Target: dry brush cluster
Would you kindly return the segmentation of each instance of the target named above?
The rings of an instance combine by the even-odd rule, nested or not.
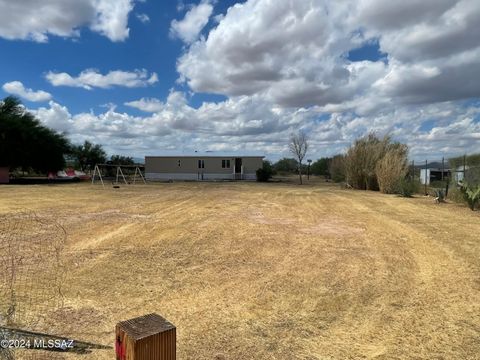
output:
[[[405,178],[408,172],[408,147],[404,144],[393,142],[390,136],[386,136],[380,139],[373,133],[356,140],[354,144],[349,148],[344,158],[344,167],[346,179],[349,185],[356,189],[371,190],[379,190],[384,193],[398,193],[401,183]]]

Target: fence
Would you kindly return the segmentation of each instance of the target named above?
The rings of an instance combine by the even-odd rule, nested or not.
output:
[[[66,354],[46,350],[52,344],[68,345],[68,339],[55,333],[55,322],[60,317],[67,322],[79,321],[78,316],[71,314],[64,304],[63,288],[67,280],[67,265],[64,257],[67,234],[63,226],[51,217],[28,211],[0,214],[0,360],[26,359],[30,360],[51,359],[65,359]],[[74,348],[65,348],[70,353],[87,353],[95,349],[108,349],[108,347],[88,342],[74,341]]]
[[[410,165],[409,174],[410,178],[424,186],[425,195],[428,191],[428,187],[439,188],[448,188],[448,186],[459,186],[465,183],[480,185],[480,155],[473,155],[469,156],[465,155],[464,156],[447,159],[446,158],[420,161],[412,161]]]

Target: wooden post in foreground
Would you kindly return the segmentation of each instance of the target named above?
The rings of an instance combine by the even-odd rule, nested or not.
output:
[[[117,360],[176,360],[176,327],[158,314],[153,313],[144,316],[120,322],[116,325],[115,348]]]

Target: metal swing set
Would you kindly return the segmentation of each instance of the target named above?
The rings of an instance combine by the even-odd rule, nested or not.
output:
[[[95,183],[97,175],[103,187],[105,187],[104,179],[102,176],[101,169],[116,168],[115,181],[112,183],[117,186],[122,180],[125,185],[131,184],[127,181],[127,179],[122,169],[122,168],[131,169],[135,169],[133,177],[132,184],[135,185],[137,181],[143,181],[144,185],[146,182],[144,175],[143,175],[139,165],[124,165],[102,164],[95,164],[94,171],[92,177],[92,184],[96,184]]]

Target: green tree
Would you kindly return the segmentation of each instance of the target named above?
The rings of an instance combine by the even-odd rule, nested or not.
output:
[[[89,141],[85,141],[83,145],[73,146],[73,156],[81,170],[84,171],[88,169],[93,169],[96,164],[105,163],[107,158],[106,154],[101,145],[93,144]]]
[[[316,175],[321,175],[326,176],[330,175],[329,172],[329,164],[331,160],[331,158],[321,158],[316,161],[312,163],[310,168],[311,174]]]
[[[257,169],[256,172],[257,181],[261,182],[265,182],[269,180],[275,173],[275,172],[270,161],[264,160],[262,166],[262,168]]]
[[[70,152],[70,145],[68,140],[65,135],[56,132],[42,125],[32,114],[25,110],[20,101],[14,97],[6,97],[0,104],[0,166],[6,166],[11,169],[20,168],[27,170],[31,169],[38,172],[56,171],[63,168],[65,164],[64,155]]]
[[[274,170],[278,172],[285,173],[296,173],[298,168],[298,163],[295,159],[291,158],[282,158],[274,164],[273,165]]]
[[[113,165],[134,165],[135,163],[132,157],[125,156],[119,155],[112,155],[109,162],[107,162]]]

